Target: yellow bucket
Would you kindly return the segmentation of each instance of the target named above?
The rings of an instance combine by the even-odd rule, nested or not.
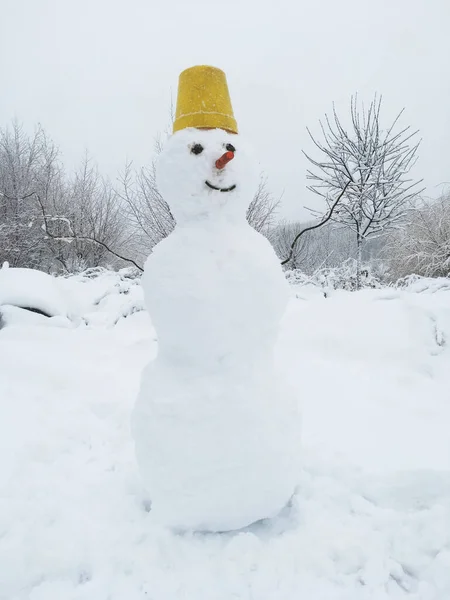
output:
[[[225,73],[217,68],[203,65],[189,68],[180,73],[175,120],[173,126],[173,132],[190,127],[202,129],[219,128],[232,133],[238,134],[237,124],[234,116]]]

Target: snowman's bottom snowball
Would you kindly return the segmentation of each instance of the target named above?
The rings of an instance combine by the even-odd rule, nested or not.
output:
[[[170,381],[164,394],[158,393],[157,375],[154,371],[151,381],[154,385],[148,388],[144,381],[133,415],[132,424],[137,457],[142,477],[151,499],[153,519],[163,525],[177,530],[222,531],[239,529],[259,520],[276,516],[287,504],[295,491],[298,480],[300,428],[295,398],[285,396],[289,392],[267,381],[229,384],[225,379],[203,381],[201,385]]]

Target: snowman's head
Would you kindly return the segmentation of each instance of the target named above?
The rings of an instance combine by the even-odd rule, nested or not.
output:
[[[157,183],[159,191],[169,205],[176,220],[179,224],[201,218],[223,218],[241,220],[245,218],[247,209],[252,200],[258,184],[258,165],[252,155],[251,151],[239,135],[229,133],[220,129],[207,130],[192,128],[186,128],[177,132],[170,137],[158,159],[157,168]]]

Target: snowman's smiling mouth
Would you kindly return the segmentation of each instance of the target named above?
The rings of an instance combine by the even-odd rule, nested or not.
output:
[[[222,192],[229,192],[235,189],[237,185],[233,184],[232,186],[225,188],[218,187],[213,185],[209,182],[206,180],[205,182],[207,186],[211,189]]]

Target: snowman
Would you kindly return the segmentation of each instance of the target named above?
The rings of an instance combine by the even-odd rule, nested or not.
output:
[[[246,212],[258,185],[258,166],[249,147],[238,134],[224,72],[212,67],[201,66],[187,69],[180,76],[174,133],[168,140],[157,164],[158,189],[169,205],[176,222],[175,230],[156,246],[145,263],[143,285],[146,304],[158,336],[158,356],[144,369],[139,393],[132,417],[132,428],[139,467],[151,500],[151,515],[157,522],[174,530],[223,531],[238,529],[262,519],[274,517],[289,501],[295,491],[299,469],[299,417],[296,397],[276,376],[273,353],[280,323],[289,298],[289,289],[278,260],[269,242],[247,223]]]

